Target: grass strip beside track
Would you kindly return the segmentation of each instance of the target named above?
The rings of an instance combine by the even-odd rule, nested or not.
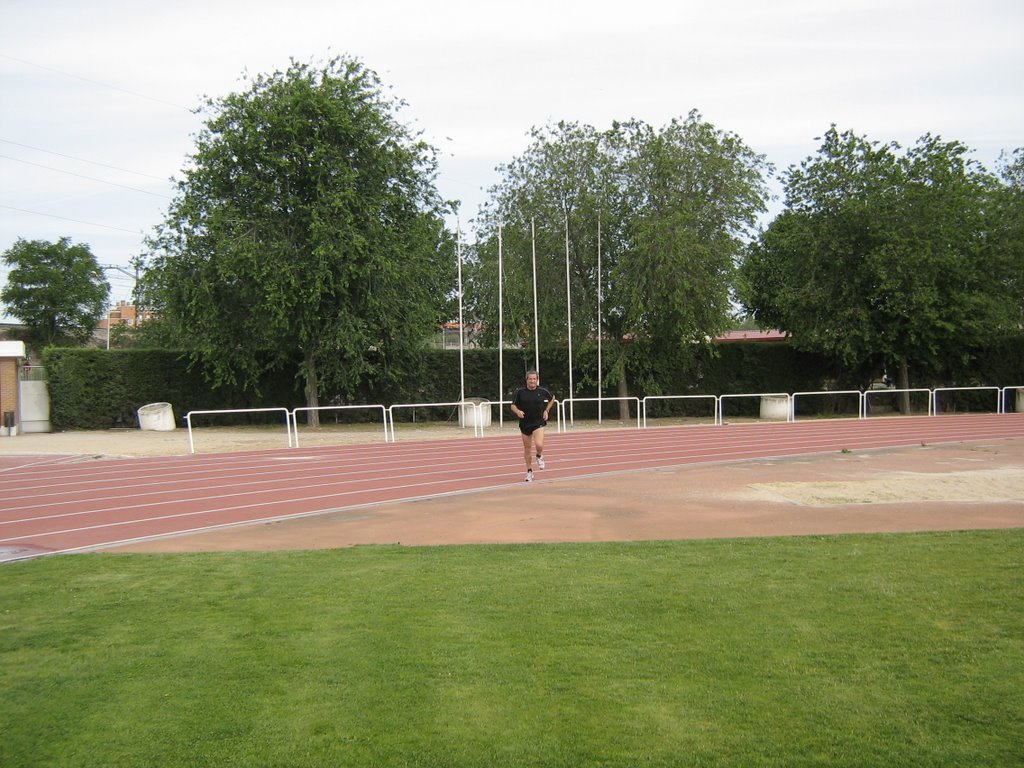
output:
[[[970,766],[1024,764],[1024,530],[974,532],[643,543],[413,548],[371,547],[304,552],[172,555],[83,555],[18,562],[0,566],[0,766],[589,766]]]

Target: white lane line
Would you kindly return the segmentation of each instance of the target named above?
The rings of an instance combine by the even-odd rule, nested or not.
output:
[[[286,499],[177,513],[127,520],[121,520],[53,531],[0,538],[0,543],[22,541],[130,525],[155,522],[250,509],[257,507],[272,507],[284,504],[295,505],[300,502],[309,502],[327,499],[334,499],[361,494],[374,494],[377,489],[347,491],[308,497],[298,500]],[[386,490],[395,491],[439,485],[435,480],[390,487]],[[410,496],[398,496],[376,500],[372,503],[384,503],[409,500]],[[492,475],[486,475],[478,479],[487,480],[508,477],[508,472]],[[522,485],[518,481],[514,483],[502,483],[498,485]],[[305,514],[316,514],[318,510],[308,510]],[[415,498],[434,495],[435,494],[420,494]],[[458,490],[468,491],[474,488],[466,488]],[[520,473],[515,472],[517,479]]]
[[[708,454],[714,455],[720,447],[726,446],[733,450],[764,446],[764,440],[717,440],[709,442],[687,436],[688,440],[667,440],[649,441],[644,445],[608,445],[606,441],[600,442],[600,453],[594,449],[599,443],[593,443],[588,454],[571,445],[553,444],[553,448],[573,463],[618,457],[624,462],[634,463],[632,459],[666,461],[675,457],[690,458],[681,452],[692,450],[699,455]],[[901,430],[886,431],[882,434],[862,435],[856,431],[845,436],[835,434],[834,430],[827,435],[785,434],[771,446],[776,450],[796,445],[812,451],[841,440],[847,447],[868,441],[873,444],[894,439],[912,443],[924,438],[934,440],[934,436],[924,437],[917,432],[912,436]],[[295,483],[294,472],[276,469],[242,474],[211,476],[218,483],[200,486],[204,494],[187,498],[181,501],[198,501],[204,498],[221,498],[220,494],[209,493],[220,489],[258,486],[265,487],[272,483]],[[90,483],[81,483],[60,492],[28,492],[21,495],[9,492],[3,500],[10,510],[27,511],[33,509],[83,503],[81,498],[67,498],[70,494],[90,492],[87,487]],[[396,458],[389,466],[381,467],[379,462],[355,461],[346,463],[344,481],[358,482],[367,481],[374,475],[385,474],[391,478],[419,475],[425,467],[423,462]],[[461,469],[477,467],[487,468],[497,460],[508,458],[509,451],[504,450],[486,454],[474,452],[471,460],[458,461],[453,456],[432,457],[434,464],[446,471],[457,462]],[[166,479],[131,484],[118,483],[118,491],[133,489],[132,498],[163,495],[176,491]],[[326,478],[339,479],[339,470],[336,465],[320,466],[314,471],[308,471],[301,477],[302,483]],[[112,501],[124,497],[123,492],[113,495],[91,496],[90,502]],[[664,446],[671,450],[671,455],[649,456],[653,452],[665,453]],[[978,433],[982,439],[991,436],[990,430]],[[250,478],[255,479],[256,483],[239,483]],[[36,503],[11,505],[15,501]],[[409,475],[407,469],[420,470]],[[312,487],[322,487],[325,483],[317,483]],[[139,489],[154,488],[148,492]]]
[[[854,432],[855,436],[869,442],[863,447],[891,447],[891,445],[911,445],[921,439],[936,442],[935,434],[925,435],[918,433],[908,435],[906,430],[885,430],[886,440],[895,440],[896,442],[887,446],[876,445],[880,438],[879,434],[865,435],[858,430]],[[285,503],[294,504],[313,501],[328,498],[338,498],[342,496],[372,492],[360,489],[339,493],[323,494],[310,497],[294,498],[278,502],[270,502],[263,504],[249,504],[223,508],[227,510],[234,510]],[[662,457],[656,462],[652,464],[649,458],[637,458],[624,463],[633,464],[639,464],[641,469],[678,465],[683,458],[677,455],[670,457]],[[737,456],[743,459],[772,458],[771,448],[767,452],[753,457],[747,452],[741,454],[735,450],[712,454],[720,460],[728,460],[728,456]],[[943,430],[940,442],[961,442],[971,439],[963,434],[952,435],[948,434],[949,430]],[[197,510],[192,512],[175,515],[167,515],[150,519],[158,520],[186,515],[212,514],[223,510]],[[802,453],[812,453],[807,445],[788,448],[786,455],[798,455]],[[125,525],[135,522],[145,522],[145,519],[137,521],[121,521],[93,526],[77,530],[87,530],[91,528],[100,528],[111,525]],[[392,486],[387,489],[375,489],[379,490],[391,490],[432,485],[434,482],[408,484],[401,486]],[[992,430],[982,430],[983,434],[979,435],[977,439],[992,439],[1000,436],[992,434]],[[707,463],[716,459],[710,457],[707,451],[703,449],[700,463]],[[607,464],[592,465],[587,467],[592,475],[607,474],[593,471]],[[622,468],[623,461],[620,457],[615,465],[615,471],[630,471]],[[557,479],[566,479],[572,477],[587,476],[579,473],[574,475],[564,476],[561,472]],[[398,497],[391,499],[381,499],[382,503],[388,501],[401,501],[404,497]],[[830,435],[830,439],[839,439],[833,430]],[[28,535],[16,539],[31,538]],[[1020,435],[1006,435],[1006,437],[1015,437]],[[779,448],[777,444],[775,448],[776,455]],[[45,535],[56,535],[56,531]],[[738,435],[733,432],[733,438]],[[547,473],[550,478],[553,473]],[[239,495],[234,493],[230,497]],[[430,450],[430,454],[436,453]],[[830,450],[834,449],[833,445]]]
[[[826,421],[716,426],[653,427],[628,433],[605,431],[551,435],[549,441],[551,446],[575,447],[597,443],[602,444],[628,442],[631,451],[658,444],[678,445],[692,442],[709,447],[726,444],[733,446],[740,435],[761,441],[768,430],[787,433],[787,439],[797,439],[799,434],[825,431],[834,438],[846,431],[860,436],[866,431],[876,436],[893,433],[903,435],[909,426],[929,428],[921,439],[927,439],[936,429],[946,433],[954,420],[972,419],[971,424],[984,419],[986,430],[997,424],[1018,428],[1007,423],[1007,415],[994,416],[989,420],[976,416],[894,417],[868,425],[862,420],[839,419]],[[28,477],[12,479],[13,487],[0,477],[0,491],[5,499],[17,498],[10,493],[30,487],[34,493],[50,489],[108,484],[112,478],[123,488],[134,479],[140,480],[131,487],[144,487],[161,479],[186,481],[214,477],[218,479],[284,473],[283,469],[267,469],[267,458],[284,461],[292,459],[278,450],[271,452],[255,452],[221,462],[204,458],[183,463],[154,458],[145,462],[118,460],[97,462],[102,467],[77,465],[74,475],[64,471],[65,481],[58,483],[50,468],[46,479],[30,483]],[[369,462],[381,467],[416,461],[419,456],[437,458],[438,440],[421,449],[407,450],[404,446],[396,457],[394,448],[381,450],[379,456],[370,455],[364,446],[344,446],[337,448],[310,449],[306,454],[315,458],[310,462],[332,466],[340,460],[357,467]],[[478,456],[482,453],[504,455],[509,446],[508,437],[492,437],[470,441],[463,438],[445,442],[452,448],[442,453],[453,461],[465,456]],[[226,477],[224,472],[229,466],[237,473]],[[129,467],[143,474],[132,478]]]
[[[101,528],[150,522],[283,504],[299,505],[327,499],[335,499],[361,494],[402,492],[409,488],[418,488],[462,482],[474,483],[484,479],[506,478],[514,472],[508,470],[495,474],[478,475],[466,478],[460,474],[453,479],[438,480],[436,471],[414,473],[404,476],[409,478],[430,475],[433,479],[429,481],[337,491],[332,493],[296,496],[290,498],[146,517],[78,527],[43,533],[1,538],[0,542],[11,542],[38,537],[58,535]],[[781,450],[777,445],[771,456],[751,456],[747,450],[730,450],[711,453],[704,451],[697,457],[690,454],[666,456],[652,461],[651,456],[624,460],[578,463],[568,466],[558,465],[558,473],[546,473],[548,478],[560,480],[635,470],[721,462],[740,459],[761,459],[785,456],[814,454],[805,443]],[[50,515],[9,522],[36,522],[41,520],[67,518],[157,507],[175,506],[202,501],[266,495],[261,491],[247,491],[197,499],[181,499]],[[869,447],[895,447],[908,445],[903,439],[892,438],[899,441],[888,445],[878,446],[873,441]],[[338,484],[323,483],[308,487],[313,488],[331,487]],[[380,500],[389,501],[405,500],[402,495]],[[916,443],[916,438],[911,438],[910,445]],[[836,450],[830,444],[827,451]],[[348,485],[363,481],[349,481]]]
[[[631,445],[620,448],[601,444],[601,451],[581,454],[565,445],[563,466],[574,466],[582,462],[623,457],[618,460],[631,464],[639,462],[668,462],[695,458],[684,451],[693,450],[699,455],[719,456],[719,446],[688,440],[648,444],[643,451]],[[864,436],[857,433],[843,438],[832,433],[827,436],[817,436],[812,440],[806,435],[787,435],[785,440],[776,441],[772,447],[776,450],[797,446],[813,451],[840,439],[847,447],[868,441],[872,444],[890,441],[895,434],[897,441],[911,444],[921,438],[921,435],[908,436],[905,432],[895,431],[880,435]],[[374,474],[387,473],[390,478],[418,476],[425,467],[423,463],[395,462],[395,466],[365,470],[347,474],[343,482],[368,482]],[[174,492],[167,484],[154,482],[146,484],[122,485],[118,489],[156,487],[153,491],[132,493],[132,498],[162,495]],[[289,473],[279,477],[262,472],[243,476],[259,478],[254,485],[264,487],[271,483],[295,483],[294,474]],[[67,500],[17,505],[19,511],[82,503],[80,498]],[[459,468],[490,467],[495,459],[506,458],[504,449],[498,457],[475,455],[476,461],[463,462]],[[238,488],[240,476],[217,477],[220,483],[203,487],[203,491],[213,491],[223,488]],[[733,440],[721,442],[730,448],[730,455],[739,449],[763,446],[763,441],[751,442]],[[308,481],[325,478],[338,479],[337,468],[329,472],[304,474],[302,480],[308,487]],[[23,496],[8,496],[4,501],[47,499],[59,494],[27,494]],[[222,498],[225,494],[204,494],[180,500],[184,502],[198,502],[205,498]],[[91,502],[110,501],[124,497],[120,495],[92,497]],[[451,456],[440,459],[434,458],[442,467],[442,471],[449,471]],[[661,451],[655,456],[650,455],[664,444],[671,447],[671,452]],[[311,487],[322,487],[333,483],[316,483]],[[992,436],[986,432],[979,436],[983,439]],[[350,464],[346,466],[357,470],[361,467]],[[410,474],[407,469],[420,470]],[[926,439],[934,440],[934,434]],[[95,511],[103,511],[108,508],[100,508]]]

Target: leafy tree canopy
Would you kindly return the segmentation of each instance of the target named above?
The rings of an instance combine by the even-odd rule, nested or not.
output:
[[[537,323],[541,344],[566,343],[570,316],[575,345],[595,344],[599,337],[606,341],[609,381],[618,382],[621,395],[629,389],[624,375],[629,356],[650,361],[647,389],[656,392],[658,371],[695,358],[696,351],[729,323],[732,268],[768,197],[762,175],[771,167],[736,136],[716,129],[695,111],[658,129],[634,119],[601,132],[590,126],[565,122],[532,131],[533,143],[521,157],[498,169],[503,175],[479,217],[480,235],[470,301],[478,318],[494,331],[497,317],[497,233],[501,230],[506,341],[533,343],[533,256],[536,249]]]
[[[314,407],[323,391],[344,395],[365,378],[385,380],[419,355],[424,338],[435,330],[452,282],[454,259],[442,219],[443,207],[435,190],[436,152],[396,119],[401,103],[386,98],[378,76],[354,59],[340,57],[319,68],[293,62],[287,71],[254,78],[246,91],[204,103],[209,116],[164,225],[152,239],[153,259],[142,281],[142,296],[194,356],[211,367],[218,382],[254,383],[265,369],[286,364],[300,350],[308,404]]]
[[[1009,295],[1016,297],[1016,328],[1024,328],[1024,148],[1019,148],[1010,153],[1004,153],[1000,160],[999,173],[1004,186],[1001,190],[999,209],[1000,223],[996,234],[1005,259],[1009,261],[1007,281]]]
[[[10,268],[7,282],[0,296],[10,315],[20,320],[26,326],[25,341],[34,348],[63,344],[78,345],[88,342],[104,313],[110,290],[102,269],[86,244],[72,244],[67,236],[56,242],[20,239],[3,254],[3,260]]]
[[[761,325],[789,331],[796,346],[829,354],[851,365],[860,365],[874,356],[901,367],[903,386],[907,386],[907,365],[933,369],[945,353],[979,343],[995,332],[1013,327],[1020,317],[1020,276],[1024,271],[1019,252],[1008,247],[1009,214],[1005,185],[970,158],[966,146],[926,134],[907,150],[894,143],[882,144],[831,127],[817,153],[785,173],[785,210],[750,248],[740,272],[739,296]]]

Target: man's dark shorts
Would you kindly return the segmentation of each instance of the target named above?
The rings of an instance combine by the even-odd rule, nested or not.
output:
[[[547,422],[543,421],[528,424],[520,420],[519,425],[520,432],[524,435],[530,435],[538,429],[541,429],[545,427]]]

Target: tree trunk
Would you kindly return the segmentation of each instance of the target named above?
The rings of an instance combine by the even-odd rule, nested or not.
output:
[[[307,407],[314,408],[319,407],[318,392],[318,382],[316,362],[311,352],[306,352],[304,361],[305,377],[306,382],[305,385],[306,401]],[[318,428],[320,424],[318,411],[313,410],[308,412],[307,418],[307,422],[310,427]]]
[[[899,373],[898,388],[904,390],[899,395],[899,410],[902,415],[910,415],[911,411],[910,399],[909,386],[909,371],[906,359],[902,357],[899,361]]]
[[[624,374],[618,383],[618,396],[623,399],[619,399],[619,420],[625,423],[630,421],[629,406],[629,401],[623,398],[628,398],[628,384]]]

